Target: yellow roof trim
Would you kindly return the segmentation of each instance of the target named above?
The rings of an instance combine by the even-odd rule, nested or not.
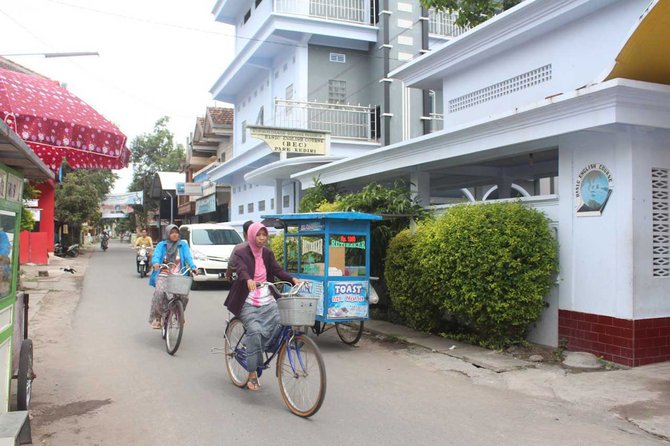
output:
[[[605,80],[620,78],[670,85],[670,0],[657,0],[641,18],[639,24],[626,42],[615,60],[614,67]]]

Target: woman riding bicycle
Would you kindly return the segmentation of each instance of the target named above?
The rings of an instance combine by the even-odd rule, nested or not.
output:
[[[240,318],[246,330],[247,365],[248,377],[247,388],[251,390],[259,390],[260,386],[258,381],[257,368],[263,364],[263,352],[271,349],[273,341],[279,333],[281,329],[279,313],[275,299],[274,291],[266,287],[257,287],[256,283],[271,281],[276,277],[282,280],[296,284],[302,282],[283,270],[277,262],[273,252],[265,246],[268,239],[268,230],[263,224],[256,222],[251,225],[248,230],[248,245],[236,251],[234,261],[236,266],[237,278],[232,285],[225,303],[229,311]]]
[[[196,272],[196,267],[193,261],[188,243],[180,239],[179,231],[176,225],[168,225],[165,230],[165,240],[161,241],[156,247],[153,254],[151,262],[153,266],[153,271],[150,278],[149,284],[155,288],[151,305],[149,321],[153,329],[160,329],[161,325],[160,321],[167,308],[168,298],[166,290],[167,284],[167,276],[170,274],[179,274],[185,266],[190,267],[192,272]],[[182,300],[185,309],[188,302],[188,297],[183,295]],[[171,269],[169,271],[160,265],[170,265]]]

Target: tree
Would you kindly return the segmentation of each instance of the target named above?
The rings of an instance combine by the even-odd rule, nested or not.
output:
[[[20,230],[32,231],[35,225],[35,221],[32,213],[28,209],[24,204],[22,207],[21,217]],[[31,185],[30,183],[26,182],[23,189],[23,200],[28,200],[35,199],[39,198],[40,191]]]
[[[100,220],[101,216],[99,208],[100,203],[111,190],[117,175],[107,169],[99,169],[70,171],[65,164],[64,169],[65,173],[63,181],[56,190],[55,197],[55,210],[56,218],[63,224],[68,224],[71,228],[70,234],[71,238],[70,242],[78,239],[79,231],[82,224],[86,222],[96,225]]]
[[[443,10],[457,14],[456,25],[463,27],[472,28],[485,21],[497,14],[510,8],[518,4],[524,0],[421,0],[421,4],[426,8],[434,8],[438,10]]]
[[[185,156],[184,145],[174,143],[174,137],[167,127],[170,118],[164,116],[157,120],[152,133],[146,133],[136,137],[131,144],[133,168],[133,178],[128,191],[144,191],[144,204],[135,206],[135,224],[142,226],[147,225],[147,211],[158,208],[158,200],[149,198],[149,194],[153,178],[156,172],[163,171],[178,171],[181,163]]]
[[[314,186],[307,191],[301,199],[300,204],[300,212],[313,212],[317,210],[321,204],[325,202],[330,203],[336,199],[338,194],[338,188],[335,184],[325,185],[321,182],[319,178],[313,178]]]

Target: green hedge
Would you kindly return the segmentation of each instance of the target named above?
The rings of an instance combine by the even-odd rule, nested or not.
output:
[[[456,326],[462,333],[472,336],[483,346],[502,347],[523,341],[530,324],[539,318],[557,270],[557,244],[548,225],[548,220],[541,212],[527,208],[517,201],[479,205],[454,206],[438,219],[420,226],[410,243],[407,234],[400,235],[392,242],[393,250],[387,254],[386,276],[394,309],[398,311],[424,311],[423,315],[403,314],[409,324],[424,331],[433,331],[437,328],[435,320],[436,313],[448,315],[452,330]],[[409,306],[406,301],[411,298],[414,302]]]

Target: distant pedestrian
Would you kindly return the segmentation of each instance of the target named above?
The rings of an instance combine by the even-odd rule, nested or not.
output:
[[[230,256],[228,261],[228,265],[225,276],[226,281],[231,282],[233,281],[233,274],[235,271],[235,264],[234,260],[235,258],[235,254],[238,250],[248,246],[248,231],[249,227],[254,223],[251,219],[243,224],[243,237],[244,241],[236,245],[233,249]]]

